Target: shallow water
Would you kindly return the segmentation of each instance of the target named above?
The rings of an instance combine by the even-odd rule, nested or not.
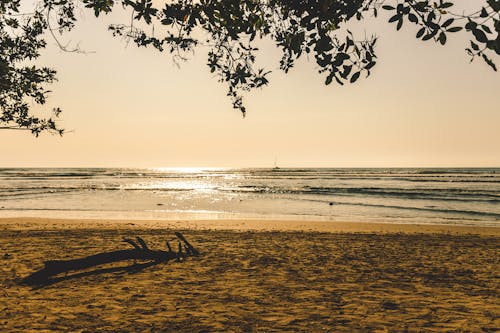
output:
[[[500,226],[500,169],[336,169],[318,168],[296,169],[199,169],[195,168],[133,169],[114,168],[26,169],[0,169],[0,217],[31,216],[85,218],[177,219],[182,218],[238,218],[291,219],[404,223],[459,224]]]

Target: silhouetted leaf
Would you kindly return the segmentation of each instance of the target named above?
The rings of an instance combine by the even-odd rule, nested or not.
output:
[[[442,27],[447,27],[453,23],[454,22],[454,18],[450,18],[446,20],[441,26]]]
[[[477,27],[477,23],[472,21],[470,21],[466,23],[465,28],[468,30],[472,30],[476,28]]]
[[[488,16],[488,13],[484,7],[481,9],[480,17],[484,18]]]
[[[397,30],[399,31],[401,28],[403,24],[403,20],[401,19],[400,19],[397,24]]]
[[[495,71],[497,71],[496,65],[494,64],[492,60],[488,58],[485,54],[482,54],[482,57],[487,64]]]
[[[426,28],[425,30],[425,27],[423,27],[419,29],[416,35],[417,39],[418,38],[422,37],[425,32]]]
[[[482,26],[481,24],[481,27],[483,30],[484,31],[487,33],[490,33],[491,35],[492,32],[489,27],[483,24]]]
[[[439,36],[439,42],[443,45],[445,45],[446,41],[446,34],[442,32],[441,32]]]
[[[332,82],[333,78],[333,74],[329,74],[331,75],[328,75],[325,81],[325,85],[328,85]]]
[[[393,16],[389,19],[390,24],[391,23],[394,22],[400,19],[402,17],[398,14],[397,14]]]
[[[352,83],[356,82],[360,75],[360,72],[357,72],[353,74],[350,80],[351,84]]]
[[[425,35],[422,39],[422,40],[426,41],[432,38],[433,36],[433,34],[429,33]]]
[[[482,30],[478,29],[475,29],[472,31],[475,37],[479,42],[486,43],[488,40],[485,34]]]
[[[350,73],[352,69],[352,65],[347,65],[349,66],[343,66],[344,70],[341,74],[341,77],[345,79],[347,78]]]

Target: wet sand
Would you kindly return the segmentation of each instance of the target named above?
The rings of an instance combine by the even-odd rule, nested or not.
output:
[[[0,219],[0,332],[294,332],[395,332],[495,332],[500,330],[500,228],[482,228],[443,226],[289,221],[139,221],[57,220],[24,218],[20,219]],[[174,230],[180,230],[202,254],[182,262],[173,261],[152,266],[139,271],[115,271],[111,269],[75,278],[70,275],[51,285],[34,287],[20,284],[23,278],[42,267],[46,260],[79,258],[103,252],[130,248],[121,238],[142,236],[152,249],[165,249],[165,241],[172,239]],[[98,268],[113,268],[134,263],[122,262]]]

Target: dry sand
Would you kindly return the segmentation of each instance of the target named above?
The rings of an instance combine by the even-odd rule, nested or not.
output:
[[[500,228],[486,228],[316,222],[250,221],[79,221],[24,218],[20,219],[0,219],[0,332],[318,332],[350,332],[355,331],[378,332],[496,332],[500,330]],[[180,230],[202,252],[202,256],[181,261],[159,264],[137,272],[109,272],[65,279],[57,283],[42,287],[21,286],[22,278],[43,267],[44,261],[54,259],[72,259],[128,247],[121,237],[142,236],[153,249],[164,249],[165,240],[173,238],[173,230]],[[114,266],[133,264],[127,261]]]

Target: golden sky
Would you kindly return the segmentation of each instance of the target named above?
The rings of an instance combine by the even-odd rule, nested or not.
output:
[[[44,134],[37,139],[23,131],[0,131],[0,167],[89,167],[94,166],[143,167],[212,166],[241,167],[272,166],[276,156],[279,166],[338,167],[397,167],[500,166],[500,107],[499,103],[500,75],[478,59],[472,65],[463,49],[467,46],[466,33],[450,34],[446,48],[430,42],[425,43],[414,39],[417,27],[406,25],[398,32],[381,17],[375,22],[354,23],[350,28],[361,35],[375,33],[380,36],[376,49],[379,60],[370,77],[342,87],[337,85],[323,86],[324,77],[317,74],[316,65],[304,58],[287,76],[278,70],[280,52],[267,42],[263,42],[261,55],[269,70],[273,70],[269,86],[246,96],[247,117],[243,119],[240,113],[232,108],[225,89],[210,73],[206,65],[206,50],[201,48],[177,69],[168,54],[161,54],[151,49],[139,49],[111,36],[106,27],[108,23],[117,23],[127,19],[116,15],[96,20],[87,12],[81,17],[77,31],[63,37],[64,41],[81,42],[81,48],[95,53],[80,55],[61,52],[51,40],[40,62],[55,67],[58,71],[59,82],[53,86],[48,106],[60,106],[63,110],[61,125],[71,131],[61,137]]]

